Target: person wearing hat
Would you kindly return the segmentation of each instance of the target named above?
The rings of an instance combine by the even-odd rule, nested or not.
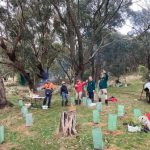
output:
[[[60,94],[62,98],[62,107],[65,106],[67,106],[68,102],[68,91],[65,81],[62,81],[62,85],[60,89]]]
[[[49,81],[51,80],[47,80],[44,85],[43,88],[44,90],[45,88],[45,98],[43,104],[44,105],[46,105],[47,103],[49,109],[51,105],[51,103],[52,93],[55,87],[55,85],[54,84]]]

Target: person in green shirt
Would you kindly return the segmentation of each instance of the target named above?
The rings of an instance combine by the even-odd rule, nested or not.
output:
[[[93,76],[89,76],[89,78],[87,86],[87,90],[89,98],[93,101],[91,102],[94,102],[94,96],[95,86],[95,82],[92,77]]]
[[[108,78],[109,78],[108,75],[105,70],[102,70],[100,77],[99,86],[100,91],[99,92],[99,102],[101,102],[101,96],[104,95],[105,95],[105,104],[108,105],[108,101],[107,90],[108,84],[107,86]]]

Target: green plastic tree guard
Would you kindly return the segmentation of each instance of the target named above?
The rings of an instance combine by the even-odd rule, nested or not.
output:
[[[87,105],[89,106],[92,102],[93,101],[89,98],[87,98]]]
[[[75,105],[75,97],[70,97],[71,104],[74,105]]]
[[[120,117],[124,116],[125,112],[124,109],[124,105],[118,105],[118,116]]]
[[[87,102],[86,103],[87,99],[87,97],[83,97],[82,100],[82,102],[85,106]]]
[[[142,114],[140,109],[135,108],[133,111],[134,111],[134,116],[137,118],[139,118]]]
[[[4,126],[0,126],[0,143],[1,145],[4,141]]]
[[[26,118],[26,126],[32,126],[33,124],[32,113],[27,113],[29,114],[26,114],[25,118],[26,116],[25,120]]]
[[[24,105],[21,109],[21,111],[24,117],[26,116],[27,113],[28,115],[28,108],[25,106]]]
[[[108,117],[108,130],[111,131],[115,131],[117,128],[117,115],[115,114],[109,114]]]
[[[103,136],[100,128],[94,128],[92,129],[92,133],[93,141],[94,149],[100,150],[104,150],[104,147]]]
[[[96,108],[100,113],[102,110],[102,102],[97,102],[96,104]]]
[[[23,107],[24,105],[23,101],[21,100],[19,100],[18,105],[19,103],[19,107]]]
[[[98,111],[99,110],[93,110],[93,122],[96,123],[100,123],[100,115]]]

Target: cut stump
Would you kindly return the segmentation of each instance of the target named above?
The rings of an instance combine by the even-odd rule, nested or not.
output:
[[[59,133],[63,136],[71,136],[76,134],[77,132],[75,128],[76,126],[76,110],[69,110],[71,111],[66,111],[68,112],[64,111],[63,112],[62,111],[60,120]]]

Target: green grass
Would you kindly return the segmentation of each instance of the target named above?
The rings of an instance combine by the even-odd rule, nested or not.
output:
[[[54,95],[53,98],[52,106],[51,110],[33,109],[28,110],[33,114],[34,123],[32,127],[28,128],[25,127],[25,121],[20,112],[20,109],[17,105],[17,100],[20,99],[15,96],[12,96],[8,99],[16,105],[12,108],[6,108],[0,111],[0,124],[5,126],[5,142],[0,145],[0,150],[62,150],[91,150],[93,149],[91,132],[93,127],[92,120],[92,110],[91,110],[84,106],[77,106],[77,128],[78,134],[74,136],[65,138],[57,135],[59,124],[60,114],[62,110],[60,98],[58,95]],[[144,101],[138,101],[141,92],[142,84],[138,81],[134,81],[132,85],[126,88],[125,87],[119,88],[109,88],[109,96],[114,96],[118,98],[118,103],[110,103],[108,107],[103,104],[103,110],[100,117],[101,122],[98,126],[102,128],[102,131],[104,135],[105,147],[106,149],[121,150],[149,150],[150,144],[150,133],[128,133],[126,127],[121,124],[127,119],[133,117],[133,108],[140,108],[143,114],[150,111],[150,106]],[[112,133],[107,132],[107,119],[108,113],[116,113],[117,109],[117,104],[124,104],[125,106],[126,114],[124,118],[118,120],[118,128],[116,132],[118,134]]]

